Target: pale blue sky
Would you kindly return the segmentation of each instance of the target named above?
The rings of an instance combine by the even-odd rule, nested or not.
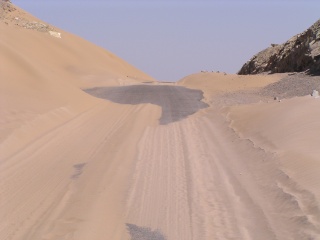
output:
[[[236,73],[251,56],[267,47],[272,43],[282,43],[294,35],[303,31],[320,18],[320,0],[249,0],[245,1],[227,0],[223,1],[213,0],[184,0],[161,1],[157,0],[141,1],[129,0],[93,0],[89,1],[77,0],[12,0],[12,2],[41,19],[67,31],[74,33],[110,51],[159,80],[176,81],[187,75],[203,70],[214,71],[224,71],[230,73]]]

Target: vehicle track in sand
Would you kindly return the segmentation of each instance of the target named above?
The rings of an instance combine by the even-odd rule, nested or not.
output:
[[[186,240],[207,239],[241,239],[245,240],[254,239],[268,240],[273,239],[318,239],[320,231],[314,223],[313,219],[317,219],[317,212],[304,211],[303,207],[311,197],[306,194],[300,197],[288,195],[288,189],[279,188],[279,183],[283,182],[293,193],[299,190],[295,183],[279,169],[273,155],[267,153],[260,149],[255,149],[250,141],[239,139],[231,129],[224,125],[221,117],[212,112],[210,116],[195,116],[167,125],[151,126],[146,129],[139,143],[139,150],[127,199],[127,224],[132,240],[142,240],[146,239],[167,240],[182,239]],[[156,238],[149,237],[155,232],[159,234]],[[299,227],[304,220],[304,228]]]
[[[186,240],[237,239],[246,240],[255,239],[264,240],[319,239],[320,233],[319,222],[319,210],[313,196],[298,185],[287,175],[281,171],[274,155],[256,147],[250,140],[241,139],[217,109],[213,106],[203,109],[206,105],[201,102],[202,92],[174,86],[146,86],[140,85],[121,88],[95,89],[105,98],[124,103],[123,105],[103,101],[83,113],[79,114],[37,137],[27,145],[5,155],[9,156],[1,162],[0,177],[1,181],[0,188],[1,197],[7,201],[1,201],[1,219],[5,219],[0,225],[0,238],[6,240],[34,239],[53,240],[59,239],[70,240],[105,239],[120,240]],[[160,108],[151,104],[161,105],[162,113],[160,117]]]
[[[127,152],[121,155],[121,160],[126,154],[133,155],[130,149],[136,149],[134,144],[139,138],[139,134],[132,133],[130,137],[123,140],[123,136],[133,123],[129,117],[145,111],[148,106],[137,106],[133,107],[125,106],[114,108],[111,115],[110,105],[100,104],[45,133],[40,137],[31,142],[1,163],[0,177],[1,181],[0,188],[1,197],[7,201],[1,201],[1,219],[5,220],[0,223],[0,239],[8,240],[21,239],[44,239],[48,240],[61,239],[89,239],[83,232],[88,226],[89,238],[98,239],[100,235],[112,240],[119,224],[114,218],[108,223],[109,219],[118,214],[117,209],[123,208],[117,204],[117,194],[109,189],[117,188],[117,192],[121,192],[119,185],[126,171],[114,176],[114,172],[119,171],[118,161],[119,155],[115,145],[125,145]],[[144,120],[141,119],[134,130],[138,132],[145,128]],[[130,163],[130,156],[125,158],[122,164]],[[114,208],[107,208],[105,204],[111,204]],[[140,123],[141,128],[137,127]]]
[[[128,104],[137,104],[152,103],[162,107],[162,115],[157,126],[150,126],[146,128],[138,144],[138,151],[133,169],[126,201],[126,226],[132,240],[170,240],[241,239],[245,240],[254,239],[268,240],[273,239],[314,239],[319,231],[308,221],[304,230],[299,229],[296,219],[297,214],[302,214],[300,208],[291,201],[287,201],[287,196],[279,186],[278,182],[285,180],[288,185],[294,185],[278,167],[273,155],[254,147],[251,141],[240,139],[216,109],[208,108],[197,114],[194,114],[205,107],[200,103],[202,92],[174,86],[146,86],[140,85],[117,88],[103,88],[93,90],[94,95],[119,103]],[[290,212],[284,209],[291,208]]]
[[[245,190],[241,188],[233,175],[240,175],[231,171],[228,167],[233,157],[231,153],[225,153],[219,142],[213,142],[200,130],[199,125],[206,123],[198,119],[188,119],[165,126],[148,127],[139,143],[139,152],[127,201],[127,220],[130,225],[136,227],[135,231],[129,227],[133,240],[140,240],[144,234],[148,235],[145,228],[162,233],[163,239],[182,239],[186,240],[197,239],[253,239],[259,235],[261,239],[274,239],[273,233],[269,230],[268,223],[262,212],[252,201]]]

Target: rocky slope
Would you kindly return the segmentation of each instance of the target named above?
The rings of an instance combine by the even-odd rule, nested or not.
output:
[[[299,34],[294,36],[286,42],[282,44],[271,44],[271,46],[255,55],[246,63],[242,67],[238,74],[243,75],[252,74],[256,74],[264,72],[276,73],[291,72],[298,72],[307,71],[313,74],[320,74],[320,19],[305,31]]]

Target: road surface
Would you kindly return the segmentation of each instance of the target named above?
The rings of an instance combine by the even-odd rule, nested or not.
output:
[[[210,240],[215,239],[264,240],[319,239],[320,234],[319,211],[315,197],[297,185],[280,167],[273,154],[257,147],[249,140],[240,138],[229,125],[222,111],[213,105],[209,106],[202,101],[202,92],[172,85],[140,85],[112,88],[96,88],[86,92],[104,99],[82,112],[72,114],[73,109],[59,108],[38,118],[43,123],[57,123],[54,128],[45,128],[31,141],[26,138],[27,145],[12,154],[9,148],[5,149],[7,153],[1,161],[0,176],[1,180],[0,189],[2,199],[0,216],[6,221],[0,222],[0,239],[9,240],[89,240]]]
[[[202,92],[181,87],[173,86],[144,86],[140,85],[112,88],[99,88],[88,90],[90,94],[121,104],[142,104],[149,103],[161,106],[162,114],[158,126],[150,126],[145,129],[139,144],[126,201],[126,214],[127,230],[130,234],[132,240],[165,240],[240,239],[294,239],[299,236],[303,239],[303,233],[285,231],[295,226],[290,216],[276,215],[277,208],[281,209],[281,200],[278,206],[272,206],[271,202],[277,202],[283,193],[275,183],[280,184],[285,177],[275,166],[269,163],[266,159],[272,159],[271,155],[253,147],[251,142],[242,140],[229,128],[227,123],[216,109],[208,107],[205,103],[201,102]]]
[[[166,86],[144,85],[132,85],[134,86],[111,87],[88,89],[86,92],[97,97],[106,99],[117,103],[134,105],[139,104],[144,104],[148,103],[157,105],[162,108],[162,114],[159,123],[163,125],[183,119],[195,113],[200,109],[208,107],[207,103],[202,102],[203,95],[202,91],[190,89],[179,86]]]

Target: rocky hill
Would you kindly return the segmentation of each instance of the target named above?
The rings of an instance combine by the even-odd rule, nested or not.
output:
[[[242,67],[238,74],[243,75],[252,74],[256,74],[264,72],[274,73],[293,72],[301,72],[306,71],[312,74],[320,75],[320,19],[305,31],[299,34],[294,36],[286,42],[282,44],[271,44],[271,46],[255,55],[246,63]]]

